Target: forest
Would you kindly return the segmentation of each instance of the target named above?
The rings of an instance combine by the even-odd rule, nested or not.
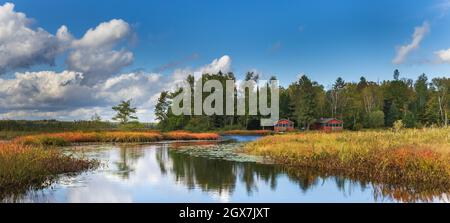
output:
[[[375,82],[363,76],[356,82],[348,82],[339,76],[328,90],[308,75],[303,75],[296,81],[286,87],[280,86],[279,93],[279,101],[280,117],[295,121],[297,129],[309,130],[311,125],[318,119],[326,117],[343,120],[345,129],[351,130],[372,129],[392,127],[399,119],[406,128],[418,128],[430,126],[445,126],[449,124],[448,115],[450,108],[450,77],[440,77],[429,79],[426,74],[422,74],[415,79],[401,78],[399,70],[394,70],[393,79]],[[248,108],[248,97],[246,97],[246,114],[242,116],[219,116],[215,115],[211,116],[204,115],[198,116],[177,116],[172,113],[170,108],[173,98],[180,94],[181,88],[174,91],[162,91],[155,108],[155,115],[158,122],[158,127],[163,130],[174,130],[183,129],[193,131],[226,130],[235,129],[261,129],[259,116],[249,115]],[[202,81],[217,80],[224,84],[226,80],[237,80],[233,72],[225,73],[220,72],[216,74],[204,74]],[[246,72],[245,80],[259,81],[259,75],[253,72]],[[195,77],[191,75],[186,80],[193,87]],[[204,98],[211,93],[203,93]],[[270,80],[278,79],[273,75]],[[244,96],[248,96],[247,89]]]

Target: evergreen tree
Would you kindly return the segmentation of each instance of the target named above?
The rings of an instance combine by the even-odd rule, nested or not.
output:
[[[169,111],[170,102],[168,101],[169,93],[168,91],[163,91],[161,93],[157,103],[155,107],[155,114],[156,120],[160,121],[159,122],[159,126],[162,128],[165,128],[167,124],[168,113]]]
[[[393,103],[389,106],[387,114],[385,116],[385,126],[392,127],[395,121],[399,120],[400,114],[400,112],[396,104],[394,103]]]
[[[131,120],[137,120],[138,118],[134,115],[136,112],[136,108],[131,107],[131,105],[132,99],[130,99],[126,101],[121,101],[121,103],[119,105],[112,107],[113,110],[117,112],[117,113],[112,119],[116,121],[118,121],[122,124],[126,124]]]
[[[295,99],[293,100],[294,110],[294,114],[297,121],[305,130],[309,130],[311,124],[315,121],[316,117],[316,110],[317,106],[315,93],[314,88],[317,84],[316,82],[312,82],[306,75],[302,75],[299,80],[295,84],[291,85],[293,95],[290,97]]]

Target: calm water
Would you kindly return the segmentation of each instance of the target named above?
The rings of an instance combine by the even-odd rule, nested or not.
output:
[[[104,164],[101,168],[72,177],[66,176],[61,178],[50,187],[37,191],[32,191],[16,200],[18,202],[394,202],[411,199],[417,201],[449,201],[447,196],[400,194],[397,190],[392,191],[366,183],[352,181],[341,177],[323,177],[307,172],[288,172],[275,165],[230,161],[192,156],[179,151],[180,146],[193,144],[175,143],[177,144],[159,144],[132,146],[111,145],[81,146],[67,149],[68,151],[100,160]],[[238,136],[233,138],[240,141],[254,140],[255,138]]]

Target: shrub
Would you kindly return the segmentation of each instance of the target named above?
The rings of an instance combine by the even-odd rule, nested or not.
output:
[[[367,127],[370,128],[379,128],[384,126],[384,121],[385,117],[383,112],[378,110],[379,111],[374,111],[368,114],[367,121]]]
[[[393,127],[393,131],[398,132],[402,130],[402,128],[403,130],[405,126],[402,120],[398,120],[394,122]]]

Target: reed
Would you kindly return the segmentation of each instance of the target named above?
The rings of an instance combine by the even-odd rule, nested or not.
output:
[[[244,149],[247,153],[264,156],[274,161],[297,169],[304,168],[311,168],[329,173],[342,174],[355,178],[364,178],[376,182],[380,182],[395,185],[404,185],[418,187],[427,187],[431,188],[437,186],[450,189],[450,128],[429,128],[427,129],[407,129],[397,132],[387,130],[379,131],[346,132],[334,133],[313,132],[268,136],[246,145]]]
[[[44,186],[53,180],[58,174],[69,173],[73,173],[93,168],[98,164],[96,161],[81,159],[66,155],[55,149],[46,149],[36,148],[15,143],[0,143],[0,200],[8,194],[15,193],[22,193],[31,188],[39,188]]]
[[[111,142],[116,143],[133,143],[154,142],[164,140],[217,140],[220,136],[214,133],[194,133],[183,131],[177,131],[164,133],[153,131],[136,132],[134,131],[127,132],[115,131],[109,132],[74,132],[54,133],[33,135],[16,138],[14,141],[17,143],[29,146],[66,146],[75,143],[107,143]]]
[[[220,137],[218,134],[214,133],[195,133],[184,131],[174,131],[170,132],[164,133],[163,134],[164,139],[169,140],[216,140],[220,138]]]

